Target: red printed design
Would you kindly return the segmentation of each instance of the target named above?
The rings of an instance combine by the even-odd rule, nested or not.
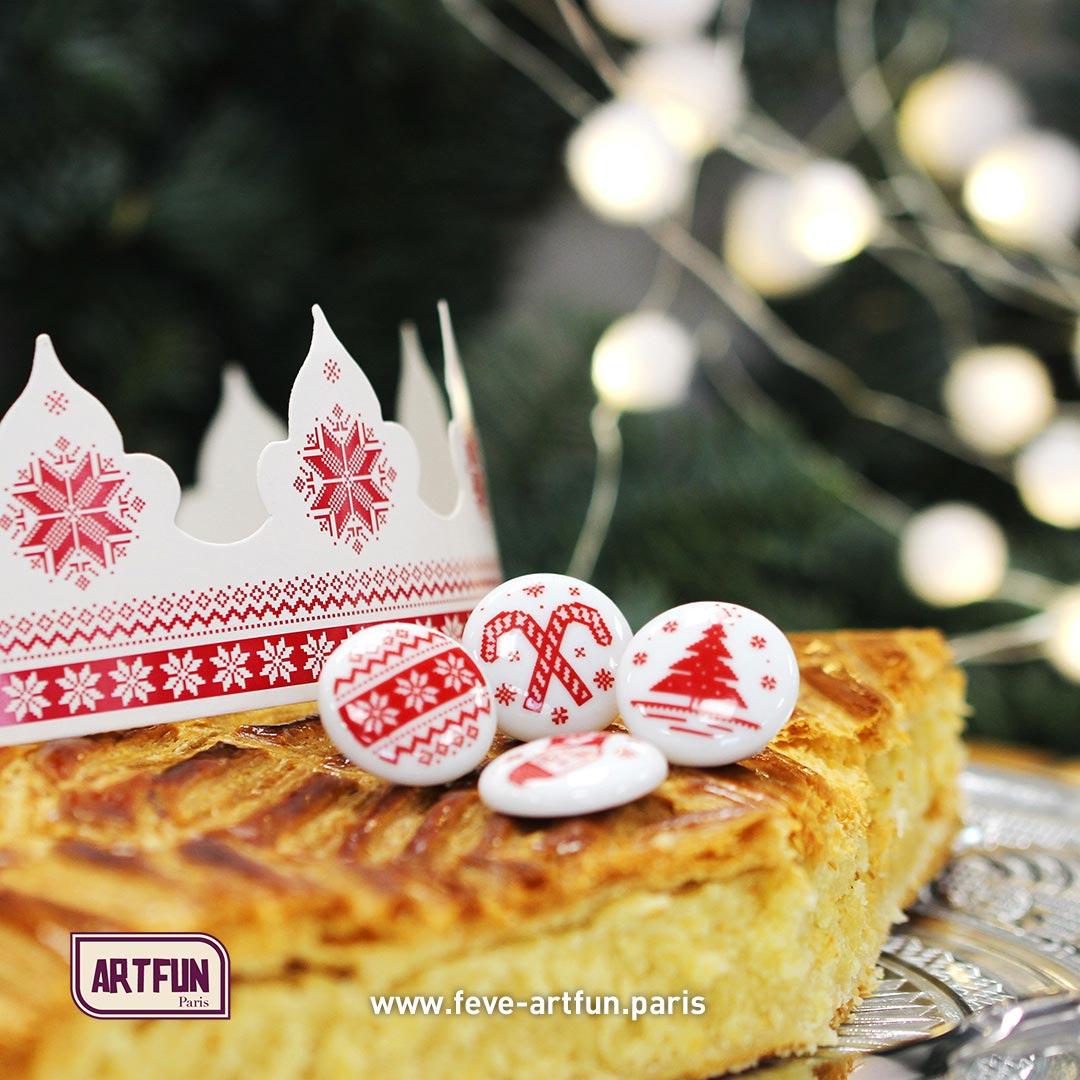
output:
[[[490,713],[490,700],[475,662],[457,646],[429,630],[398,630],[385,636],[381,650],[349,652],[350,674],[334,681],[333,693],[346,727],[364,748],[374,748],[380,759],[396,765],[403,756],[414,756],[421,765],[456,752],[479,737],[478,717]]]
[[[551,738],[544,750],[518,765],[510,771],[507,778],[510,783],[519,786],[565,776],[599,759],[603,754],[603,746],[609,735],[604,732],[583,732]]]
[[[474,498],[478,506],[485,514],[490,512],[486,484],[486,477],[483,459],[478,440],[474,432],[470,429],[465,436],[465,444],[466,466],[470,479]]]
[[[375,566],[352,571],[283,578],[164,595],[152,594],[121,602],[31,612],[16,619],[0,610],[0,660],[23,656],[55,657],[95,648],[120,652],[126,643],[166,642],[198,635],[240,636],[241,631],[256,625],[276,634],[302,622],[326,622],[334,626],[353,625],[356,611],[369,612],[372,622],[384,621],[415,605],[455,599],[463,606],[481,596],[500,581],[498,565],[487,562],[468,563],[448,560]],[[459,611],[439,625],[449,636],[460,636],[464,623]],[[319,659],[312,655],[303,658],[314,663]]]
[[[137,653],[69,664],[60,663],[0,674],[0,726],[111,711],[127,707],[152,706],[187,700],[204,700],[286,686],[314,686],[326,657],[345,639],[369,623],[338,626],[325,630],[249,636],[188,647],[143,650]],[[456,612],[424,618],[439,631],[460,621],[465,612]],[[449,667],[446,673],[437,673],[443,687],[454,672]]]
[[[311,508],[309,515],[336,541],[345,542],[360,554],[367,541],[378,533],[391,506],[389,497],[397,473],[387,460],[383,445],[360,417],[353,417],[336,404],[329,418],[318,422],[315,430],[307,435],[300,455],[304,463],[293,484]]]
[[[577,623],[585,626],[599,645],[610,645],[614,639],[605,621],[596,609],[580,602],[556,606],[543,630],[530,614],[519,610],[504,612],[487,621],[482,636],[480,654],[485,663],[498,659],[498,642],[505,634],[515,630],[521,631],[537,654],[524,704],[527,710],[541,712],[553,676],[562,683],[576,704],[581,705],[592,698],[591,691],[561,651],[563,639],[569,626]]]
[[[726,633],[723,622],[708,626],[706,631],[651,689],[654,694],[663,695],[653,699],[632,701],[646,716],[666,722],[669,731],[708,736],[716,732],[732,732],[734,725],[758,730],[759,724],[734,714],[736,708],[746,709],[746,703],[734,685],[738,680],[736,673],[725,661],[733,659],[725,641]],[[699,720],[704,729],[687,725],[690,720]]]
[[[9,498],[6,508],[0,513],[0,529],[18,541],[15,551],[51,577],[63,577],[84,590],[98,573],[109,570],[136,536],[132,528],[145,503],[129,489],[129,474],[91,446],[84,452],[62,437],[47,454],[33,458],[5,491]]]

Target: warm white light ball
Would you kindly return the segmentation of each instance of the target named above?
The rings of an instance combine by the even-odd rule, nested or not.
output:
[[[1019,132],[996,144],[977,159],[964,181],[963,196],[965,206],[982,231],[992,238],[1009,245],[1034,251],[1052,251],[1067,244],[1080,223],[1080,151],[1074,143],[1052,132],[1028,130]]]
[[[1018,455],[1015,465],[1016,482],[1024,504],[1033,515],[1043,521],[1062,528],[1080,527],[1080,420],[1061,418],[1053,423]]]
[[[942,181],[957,183],[977,158],[990,147],[1026,123],[1028,112],[1024,97],[1012,81],[991,67],[973,61],[959,61],[940,68],[915,82],[905,95],[898,112],[898,133],[901,147],[908,158]]]
[[[815,161],[788,175],[752,173],[735,189],[727,204],[723,252],[730,267],[754,290],[768,297],[791,295],[814,286],[827,276],[829,267],[854,256],[872,240],[880,221],[874,197],[858,171],[843,162]]]
[[[1017,449],[1033,437],[1052,419],[1056,406],[1053,386],[1044,366],[1032,351],[1015,345],[996,345],[969,349],[960,354],[953,363],[945,380],[943,393],[946,409],[958,434],[971,446],[989,454],[1007,454]]]
[[[880,225],[880,218],[876,202],[862,175],[850,165],[837,161],[815,161],[798,170],[791,178],[790,204],[785,225],[795,247],[814,263],[828,265],[843,262],[857,254],[872,240]]]
[[[1048,658],[1060,672],[1073,681],[1080,682],[1080,587],[1074,587],[1062,593],[1050,608],[1051,632],[1046,645],[1046,653]]]
[[[599,399],[615,411],[650,411],[675,406],[685,399],[694,370],[696,351],[694,340],[679,322],[660,312],[642,311],[620,318],[605,331],[595,348],[592,363],[592,379]]]
[[[788,296],[812,288],[829,275],[829,268],[809,258],[793,244],[785,226],[790,206],[791,182],[787,177],[768,173],[752,173],[737,186],[728,200],[723,239],[723,252],[727,264],[751,288],[766,297]]]
[[[733,129],[745,110],[748,94],[740,63],[740,49],[732,42],[695,38],[647,47],[635,54],[626,66],[620,92],[624,98],[636,102],[652,112],[670,140],[689,157],[698,157],[716,147]]]
[[[994,520],[976,507],[962,503],[943,503],[914,515],[901,535],[900,560],[903,577],[913,592],[926,602],[941,607],[957,606],[987,599],[997,591],[1003,580],[1008,566],[1008,552],[1005,536]]]
[[[588,115],[570,138],[566,153],[566,164],[571,181],[586,205],[601,216],[623,224],[646,224],[659,220],[676,210],[688,196],[691,182],[691,171],[688,163],[666,136],[654,116],[647,110],[631,102],[615,100],[599,106]]]
[[[721,0],[589,0],[589,8],[594,18],[610,31],[624,38],[646,41],[665,41],[687,37],[700,29],[715,15]]]
[[[1080,320],[1078,320],[1075,326],[1072,341],[1072,355],[1074,370],[1078,379],[1080,379]]]

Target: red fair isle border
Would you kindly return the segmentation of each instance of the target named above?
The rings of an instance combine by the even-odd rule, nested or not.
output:
[[[205,635],[223,643],[231,632],[258,626],[268,634],[290,630],[298,623],[354,617],[358,613],[388,617],[402,611],[416,616],[416,605],[433,600],[477,600],[503,580],[496,561],[438,560],[429,562],[397,564],[200,589],[109,603],[18,614],[0,612],[0,664],[8,668],[16,659],[47,658],[98,651],[116,654],[133,645],[160,644]]]
[[[280,634],[272,632],[174,648],[136,651],[83,662],[53,664],[0,672],[0,727],[90,716],[98,712],[206,701],[208,715],[231,696],[315,685],[327,657],[343,640],[364,626],[388,620],[377,619],[340,626]],[[415,621],[458,637],[470,609],[404,620]]]

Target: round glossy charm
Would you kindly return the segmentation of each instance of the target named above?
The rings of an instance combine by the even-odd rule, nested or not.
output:
[[[623,723],[634,734],[658,746],[672,763],[705,766],[727,764],[758,753],[790,718],[799,692],[799,672],[794,652],[782,632],[764,616],[736,604],[701,602],[680,606],[655,617],[634,636],[621,663],[617,679],[618,700]]]
[[[365,628],[341,644],[327,659],[319,679],[319,707],[324,729],[341,752],[361,767],[386,780],[409,785],[432,785],[459,778],[477,766],[491,746],[496,729],[490,693],[475,662],[457,642],[438,631],[408,623],[389,623]]]
[[[651,792],[664,780],[668,771],[667,761],[656,747],[621,732],[581,732],[531,741],[507,751],[489,763],[479,777],[479,796],[487,805],[502,813],[530,817],[555,817],[600,811],[624,804]]]
[[[587,582],[557,574],[534,574],[510,580],[487,595],[475,609],[464,628],[463,643],[479,663],[492,690],[497,710],[498,726],[513,737],[523,740],[606,727],[618,713],[614,690],[616,667],[631,636],[628,624],[614,602]]]

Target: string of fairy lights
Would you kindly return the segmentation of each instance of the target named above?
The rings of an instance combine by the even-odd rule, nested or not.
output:
[[[444,0],[446,7],[473,33],[557,100],[578,120],[565,151],[566,174],[584,205],[604,219],[646,231],[667,264],[696,278],[781,361],[823,385],[857,416],[904,431],[956,457],[976,462],[1014,485],[1031,516],[1062,529],[1080,528],[1080,419],[1058,401],[1044,362],[1031,349],[1009,342],[977,342],[969,300],[956,274],[991,294],[1076,323],[1080,310],[1080,254],[1072,241],[1080,222],[1080,148],[1062,134],[1042,128],[1022,90],[1002,72],[974,60],[940,61],[946,36],[927,12],[917,16],[891,55],[879,58],[874,32],[875,0],[837,0],[835,45],[846,96],[810,136],[800,140],[757,108],[741,60],[750,0],[588,0],[587,11],[572,0],[552,0],[562,35],[572,40],[611,94],[600,102],[477,0]],[[1011,566],[1008,539],[999,524],[978,506],[954,501],[896,514],[897,501],[860,479],[858,500],[875,520],[873,501],[888,501],[903,579],[920,599],[943,608],[1006,599],[1028,610],[1024,618],[955,640],[958,653],[968,662],[1043,655],[1065,675],[1080,682],[1080,586],[1054,582]],[[941,391],[944,416],[866,386],[843,362],[800,338],[767,302],[811,289],[862,251],[897,269],[931,301],[953,354]],[[602,336],[592,358],[597,469],[593,497],[569,572],[589,575],[610,526],[621,470],[620,414],[673,407],[685,398],[700,357],[695,334],[647,297],[641,308],[618,319]],[[688,229],[701,163],[717,151],[730,154],[751,167],[726,198],[722,236],[697,238]],[[886,179],[871,179],[846,160],[843,153],[862,137],[877,151]],[[893,101],[885,70],[898,56],[910,70],[932,68]],[[1074,348],[1080,378],[1080,330]]]

